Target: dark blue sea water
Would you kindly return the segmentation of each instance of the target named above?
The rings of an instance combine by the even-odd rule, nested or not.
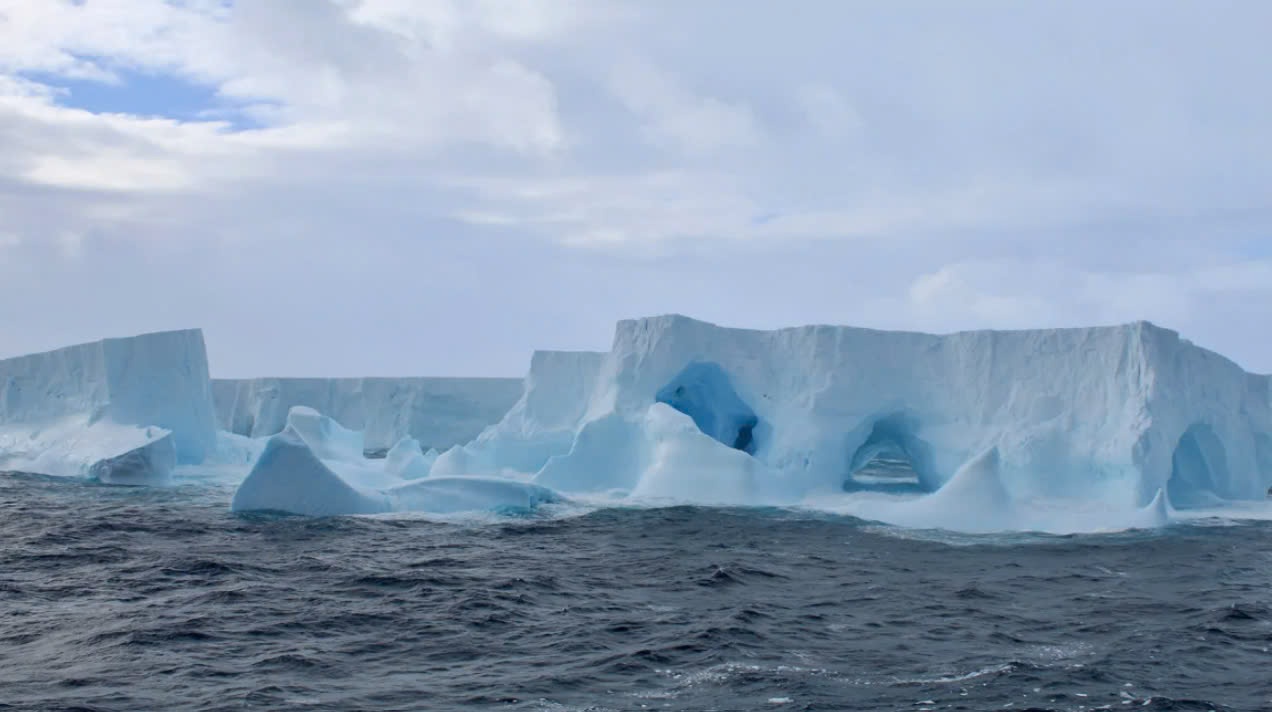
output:
[[[22,475],[0,475],[0,710],[457,709],[548,710],[1267,710],[1272,707],[1272,527],[1268,523],[1200,522],[1153,532],[1074,536],[965,536],[901,530],[855,519],[786,511],[683,508],[549,512],[538,518],[451,522],[398,518],[237,517],[228,513],[229,486],[184,486],[166,490],[122,489]]]

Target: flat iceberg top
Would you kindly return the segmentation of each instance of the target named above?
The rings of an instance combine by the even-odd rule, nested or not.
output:
[[[616,325],[616,335],[631,331],[656,331],[666,329],[704,328],[714,330],[760,335],[812,331],[835,331],[852,332],[879,337],[917,337],[929,339],[938,339],[976,335],[1022,335],[1067,334],[1076,335],[1086,332],[1121,332],[1148,329],[1178,336],[1178,332],[1146,320],[1091,326],[1008,329],[976,329],[945,332],[929,332],[900,329],[884,329],[838,324],[808,324],[765,329],[726,326],[676,313],[619,320]]]

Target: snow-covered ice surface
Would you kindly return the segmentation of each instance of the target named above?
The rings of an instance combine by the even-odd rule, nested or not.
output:
[[[157,484],[167,482],[176,463],[199,463],[216,450],[217,442],[203,337],[199,330],[185,330],[111,339],[0,361],[0,470],[19,470],[59,476],[95,477],[114,484]]]
[[[522,392],[522,379],[510,378],[292,378],[214,379],[211,384],[219,428],[248,437],[266,437],[283,431],[289,410],[294,406],[307,406],[333,418],[345,426],[363,432],[368,451],[384,453],[403,437],[415,438],[426,448],[442,449],[474,439],[485,427],[498,421],[518,399]]]

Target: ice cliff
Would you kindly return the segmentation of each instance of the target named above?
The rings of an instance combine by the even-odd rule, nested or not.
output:
[[[923,490],[937,493],[961,471],[975,470],[978,491],[1001,491],[1014,502],[1046,497],[1093,499],[1141,508],[1160,505],[1159,492],[1167,492],[1175,507],[1215,499],[1263,499],[1272,483],[1272,388],[1269,377],[1247,373],[1232,362],[1149,323],[1074,329],[969,332],[941,335],[820,326],[764,331],[724,328],[678,315],[619,322],[611,350],[604,354],[539,354],[532,364],[524,396],[502,421],[472,442],[442,454],[433,467],[433,474],[536,473],[536,481],[568,492],[613,491],[679,499],[745,503],[796,502],[814,493],[842,490],[878,453],[894,453],[909,461]]]
[[[210,382],[201,332],[178,331],[115,339],[0,361],[0,469],[90,477],[125,485],[163,482],[178,463],[219,463],[236,479],[251,470],[234,497],[235,510],[275,509],[306,514],[532,508],[563,493],[591,497],[733,505],[804,505],[846,492],[871,494],[845,511],[890,521],[942,527],[946,512],[967,515],[950,527],[1030,528],[1038,523],[1036,502],[1095,502],[1097,521],[1111,510],[1124,522],[1161,523],[1173,509],[1265,498],[1272,481],[1272,376],[1256,375],[1149,322],[1080,329],[963,332],[942,336],[823,325],[764,331],[725,328],[679,316],[620,321],[609,352],[536,352],[525,379],[270,379]],[[896,489],[879,471],[879,462],[904,463],[913,497],[897,504],[873,496]],[[221,424],[234,433],[217,433],[213,389]],[[463,441],[439,455],[430,448]]]
[[[16,470],[62,476],[88,476],[118,484],[149,484],[165,482],[176,463],[199,463],[218,447],[203,337],[198,329],[110,339],[0,361],[0,470]]]
[[[365,445],[369,452],[382,454],[404,437],[417,438],[425,447],[442,449],[474,439],[485,427],[500,420],[522,393],[522,379],[508,378],[263,378],[242,380],[215,379],[211,382],[218,424],[223,430],[249,437],[267,437],[283,431],[290,408],[304,405],[364,433]]]

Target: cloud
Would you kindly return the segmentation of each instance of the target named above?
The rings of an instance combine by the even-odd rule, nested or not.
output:
[[[739,325],[770,326],[815,321],[944,331],[1154,319],[1264,370],[1272,370],[1272,341],[1250,327],[1271,309],[1272,144],[1267,137],[1272,57],[1261,34],[1272,10],[1253,3],[1126,2],[1092,14],[1069,6],[973,2],[917,9],[890,4],[812,2],[796,13],[778,4],[716,0],[676,4],[589,0],[279,0],[266,3],[211,0],[0,0],[0,234],[5,273],[0,303],[41,306],[6,318],[12,353],[110,334],[202,322],[218,341],[215,360],[238,372],[400,372],[518,372],[534,347],[604,347],[614,318],[676,310]],[[175,86],[208,105],[165,114],[163,98],[141,94]],[[85,99],[86,82],[112,98],[110,114]]]
[[[621,103],[641,121],[644,134],[651,143],[690,153],[699,153],[747,147],[761,140],[761,130],[750,110],[745,105],[729,102],[713,96],[694,93],[681,86],[670,76],[647,62],[632,59],[621,62],[615,69],[610,79],[610,89]]]
[[[798,88],[794,100],[811,128],[826,138],[835,141],[860,141],[865,128],[864,120],[839,91],[832,86],[820,83],[808,83]]]

